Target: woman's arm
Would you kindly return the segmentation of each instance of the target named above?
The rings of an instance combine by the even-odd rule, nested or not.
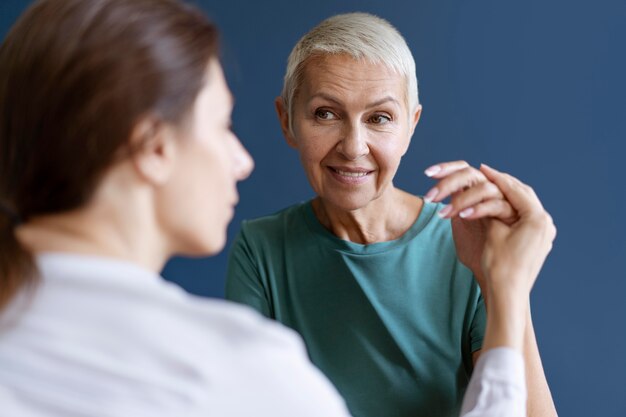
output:
[[[228,265],[226,281],[225,296],[228,300],[247,305],[253,308],[263,315],[269,318],[273,318],[269,297],[267,296],[266,289],[260,277],[255,258],[245,233],[242,224],[242,229],[236,237],[229,253]]]
[[[551,218],[542,206],[532,189],[509,175],[500,173],[483,165],[480,169],[488,179],[496,184],[518,215],[518,219],[508,224],[496,219],[490,220],[485,233],[486,239],[481,258],[484,284],[489,299],[487,325],[483,348],[484,353],[478,362],[464,401],[462,417],[521,416],[526,414],[524,372],[520,359],[523,352],[528,358],[529,350],[536,349],[536,344],[528,346],[529,339],[534,341],[528,299],[531,289],[556,236],[556,231]],[[528,375],[532,381],[544,379],[542,371],[540,375]],[[532,372],[537,364],[527,363],[526,368]],[[542,413],[556,412],[552,409],[536,410]]]
[[[435,165],[427,170],[427,174],[439,181],[427,195],[433,195],[432,201],[439,201],[451,196],[450,208],[445,212],[444,217],[451,218],[455,242],[460,260],[472,270],[481,288],[489,316],[493,307],[490,300],[491,296],[481,262],[490,223],[495,219],[508,226],[516,224],[520,219],[520,214],[501,188],[499,183],[492,181],[490,175],[499,175],[485,166],[478,170],[470,166],[464,160]],[[525,362],[528,393],[528,417],[552,417],[557,415],[544,372],[535,336],[529,308],[528,296],[525,301],[524,314],[526,318],[522,342]],[[528,187],[512,177],[510,178],[523,186]]]

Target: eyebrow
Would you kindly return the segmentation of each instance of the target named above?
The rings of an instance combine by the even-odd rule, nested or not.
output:
[[[400,104],[394,97],[390,96],[386,96],[376,101],[371,103],[370,103],[365,107],[369,108],[376,107],[380,105],[388,102],[392,102],[399,106]],[[339,100],[331,95],[321,92],[323,93],[318,93],[313,95],[309,101],[309,102],[316,98],[321,98],[335,103],[340,106],[343,106],[343,103]]]

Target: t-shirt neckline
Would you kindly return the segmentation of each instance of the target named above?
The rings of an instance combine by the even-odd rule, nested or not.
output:
[[[312,205],[312,199],[303,204],[303,212],[305,220],[311,231],[324,239],[330,243],[334,249],[355,254],[365,255],[384,252],[404,246],[418,235],[430,221],[435,214],[439,204],[424,202],[417,218],[411,227],[402,235],[398,238],[393,240],[368,244],[361,244],[341,239],[328,230],[320,223],[315,214]]]

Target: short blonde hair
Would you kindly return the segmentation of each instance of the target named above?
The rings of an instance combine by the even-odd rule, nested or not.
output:
[[[406,102],[409,111],[415,110],[419,104],[418,93],[418,85],[414,58],[404,38],[389,22],[379,17],[366,13],[357,12],[337,15],[324,20],[301,38],[294,47],[289,56],[281,97],[288,112],[291,130],[293,101],[297,91],[302,81],[302,74],[308,59],[315,56],[346,54],[358,60],[366,60],[375,64],[382,63],[405,78],[407,87]]]

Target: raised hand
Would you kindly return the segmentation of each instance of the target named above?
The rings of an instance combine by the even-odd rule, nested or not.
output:
[[[457,216],[467,220],[489,217],[497,218],[506,223],[512,223],[518,217],[509,203],[505,200],[502,193],[494,183],[488,180],[484,173],[477,169],[472,167],[466,161],[455,161],[433,165],[425,171],[426,175],[440,181],[423,197],[427,201],[439,202],[451,196],[450,204],[440,211],[440,216],[446,218],[453,218]]]
[[[518,215],[518,219],[510,224],[495,219],[490,222],[487,231],[485,244],[481,260],[481,265],[491,293],[498,291],[503,288],[521,292],[528,294],[546,258],[552,247],[552,243],[556,236],[556,230],[552,218],[545,210],[532,188],[513,177],[483,165],[480,170],[489,180],[496,184]]]
[[[453,235],[458,256],[461,262],[472,270],[485,294],[484,281],[481,266],[481,261],[489,219],[496,218],[508,225],[512,223],[517,219],[517,213],[505,199],[503,194],[496,185],[487,178],[484,173],[477,169],[472,167],[466,161],[455,161],[433,165],[424,172],[430,177],[439,180],[423,198],[427,201],[440,202],[451,196],[450,204],[440,211],[440,217],[451,219]]]

